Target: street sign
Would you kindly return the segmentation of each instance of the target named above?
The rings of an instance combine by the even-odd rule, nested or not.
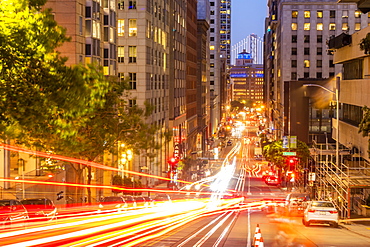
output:
[[[296,156],[297,155],[296,152],[283,152],[283,156]]]
[[[283,147],[284,149],[288,148],[289,143],[288,136],[283,136]]]
[[[315,181],[316,179],[316,174],[313,172],[309,172],[308,179],[308,181]]]

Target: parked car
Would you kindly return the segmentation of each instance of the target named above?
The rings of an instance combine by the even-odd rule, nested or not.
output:
[[[21,202],[28,212],[28,216],[33,220],[53,220],[57,218],[57,209],[54,204],[50,199],[46,198],[31,198],[29,199],[25,199],[21,200]]]
[[[285,206],[286,212],[288,215],[292,215],[296,214],[298,215],[302,215],[304,211],[307,206],[307,202],[310,201],[310,197],[308,194],[302,193],[293,192],[288,194],[285,200]]]
[[[126,202],[127,203],[127,207],[130,209],[138,207],[137,206],[137,205],[136,201],[134,197],[129,195],[124,195],[123,198]]]
[[[23,226],[25,226],[29,218],[27,210],[22,204],[19,200],[13,199],[3,199],[1,200],[0,201],[0,227],[2,228],[6,228],[10,227],[15,224],[23,224]]]
[[[106,196],[108,197],[104,197],[101,202],[100,202],[98,211],[116,211],[120,212],[126,210],[127,210],[128,206],[127,203],[123,197],[117,196]]]
[[[154,200],[148,196],[146,197],[144,197],[148,205],[148,207],[153,207],[155,204]]]
[[[141,196],[135,196],[134,198],[136,203],[136,207],[141,208],[146,208],[148,207],[148,203],[147,203],[145,198]]]
[[[304,215],[302,221],[305,226],[308,226],[315,223],[328,224],[334,227],[338,227],[339,217],[338,212],[333,203],[329,201],[313,201],[309,202],[306,209],[305,208]]]

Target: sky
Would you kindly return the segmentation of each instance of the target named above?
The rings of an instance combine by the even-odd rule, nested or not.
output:
[[[267,17],[267,4],[268,0],[231,0],[231,46],[237,43],[251,34],[257,34],[258,37],[263,38],[265,18]]]

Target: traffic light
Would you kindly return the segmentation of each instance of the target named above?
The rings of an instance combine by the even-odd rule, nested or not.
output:
[[[171,168],[171,170],[173,170],[177,169],[178,158],[177,160],[175,157],[171,157],[168,162]]]
[[[61,192],[57,193],[57,200],[60,200],[65,197],[62,195],[64,192],[65,191],[59,191]]]

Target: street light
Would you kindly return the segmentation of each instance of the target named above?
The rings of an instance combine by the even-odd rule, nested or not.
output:
[[[315,84],[303,84],[303,86],[312,86],[319,87],[335,95],[336,101],[336,115],[337,121],[336,138],[337,138],[336,143],[336,165],[339,166],[339,93],[340,79],[338,76],[336,79],[336,87],[335,91],[329,89],[321,85]]]

